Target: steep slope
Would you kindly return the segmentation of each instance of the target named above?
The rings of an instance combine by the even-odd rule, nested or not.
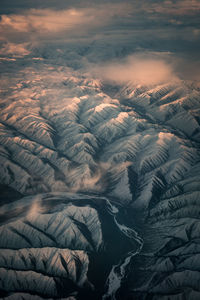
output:
[[[184,299],[198,299],[200,294],[199,285],[200,268],[198,262],[200,229],[199,218],[200,214],[199,187],[200,166],[199,161],[199,121],[197,117],[199,109],[199,91],[186,85],[179,85],[166,85],[152,89],[137,87],[131,88],[130,86],[122,90],[121,96],[122,102],[142,114],[155,126],[162,128],[155,149],[151,141],[144,150],[145,156],[139,161],[138,168],[131,166],[134,175],[137,179],[137,187],[133,204],[135,215],[140,214],[140,206],[146,206],[143,222],[139,221],[138,229],[142,234],[144,241],[143,249],[135,258],[130,269],[129,277],[119,295],[119,299],[171,299],[175,300]],[[148,139],[152,141],[152,135]]]
[[[47,298],[51,297],[56,298],[61,298],[72,295],[77,295],[78,299],[84,299],[86,294],[89,300],[94,298],[99,299],[104,289],[104,284],[113,263],[119,263],[121,257],[130,251],[135,251],[140,247],[134,231],[128,227],[124,226],[122,230],[116,218],[118,211],[117,207],[113,206],[108,199],[104,198],[63,193],[51,193],[35,196],[31,196],[23,198],[11,204],[6,204],[1,207],[0,248],[1,246],[0,261],[0,275],[1,279],[0,283],[1,297],[7,299],[12,298],[27,299],[31,295]],[[107,265],[100,265],[106,260]],[[96,274],[96,269],[101,272]]]
[[[65,298],[71,295],[78,299],[84,299],[85,295],[94,299],[100,297],[105,293],[104,299],[199,299],[199,238],[200,234],[199,217],[199,184],[200,168],[199,142],[200,138],[199,115],[199,106],[200,92],[198,87],[189,82],[179,81],[156,86],[145,86],[130,84],[122,87],[105,84],[95,79],[86,77],[68,67],[53,67],[47,64],[40,67],[39,63],[36,68],[26,68],[9,82],[9,92],[6,92],[6,86],[2,89],[0,119],[0,158],[1,172],[0,181],[2,190],[6,194],[12,193],[12,202],[8,203],[7,197],[2,197],[1,206],[0,264],[1,272],[1,297],[7,299],[23,298],[28,299],[30,293],[34,299],[47,298]],[[29,196],[19,200],[23,196]]]

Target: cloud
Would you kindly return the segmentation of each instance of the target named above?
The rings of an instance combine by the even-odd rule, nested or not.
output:
[[[32,9],[28,11],[21,15],[3,15],[1,21],[1,26],[5,28],[11,29],[17,32],[28,32],[47,33],[49,32],[54,33],[67,30],[70,30],[75,27],[80,25],[84,25],[88,23],[93,21],[93,16],[88,14],[87,12],[83,12],[79,10],[72,9],[63,11],[55,11],[47,9],[41,10]]]
[[[174,73],[172,66],[158,55],[158,58],[154,55],[142,54],[138,55],[137,54],[130,56],[120,62],[114,62],[106,64],[102,66],[92,67],[91,71],[94,75],[101,78],[102,80],[107,81],[115,82],[121,84],[128,82],[131,82],[137,84],[152,85],[161,83],[166,82],[177,79]]]
[[[200,11],[200,4],[199,0],[181,0],[175,1],[168,0],[160,2],[156,1],[156,3],[145,3],[145,5],[143,7],[145,10],[151,13],[155,13],[154,12],[163,14],[178,15],[185,15],[183,16],[189,15],[193,15],[193,14],[197,15]]]
[[[28,44],[26,43],[19,43],[19,44],[7,42],[8,43],[3,44],[2,48],[0,50],[0,55],[7,56],[22,57],[27,55],[31,53],[30,52],[27,48]]]
[[[199,44],[199,32],[198,19],[197,15],[200,8],[200,4],[198,0],[168,1],[162,1],[158,0],[154,1],[141,0],[141,2],[133,1],[131,3],[118,1],[99,3],[95,1],[90,4],[87,0],[87,5],[81,7],[81,3],[73,4],[77,7],[61,9],[59,4],[59,9],[46,8],[44,9],[27,9],[23,11],[15,10],[19,13],[6,14],[2,15],[0,21],[0,39],[1,47],[0,54],[5,59],[27,56],[30,52],[37,57],[41,56],[45,58],[59,58],[58,62],[62,64],[61,59],[64,59],[63,64],[69,63],[69,66],[80,67],[82,55],[86,61],[104,61],[108,58],[121,57],[135,51],[167,51],[175,53],[179,56],[187,54],[192,59],[191,51],[198,54]],[[134,80],[138,82],[155,82],[165,80],[170,77],[173,72],[172,67],[165,59],[152,57],[137,57],[135,55],[133,59],[105,65],[96,71],[100,70],[100,77],[103,76],[111,81],[111,77],[119,82],[130,80]],[[123,76],[118,75],[120,69]]]
[[[115,21],[116,17],[125,17],[129,15],[130,6],[122,4],[107,4],[103,5],[96,5],[95,7],[79,8],[73,8],[61,10],[45,9],[29,9],[17,14],[1,15],[0,24],[0,40],[3,45],[0,53],[4,55],[7,53],[9,55],[15,52],[19,55],[27,55],[31,48],[27,49],[25,43],[38,47],[42,43],[49,41],[55,43],[58,41],[64,42],[72,38],[81,38],[88,37],[88,35],[96,35],[102,28]]]
[[[63,10],[41,9],[32,9],[28,10],[21,14],[1,15],[0,27],[1,31],[13,31],[22,33],[43,34],[53,34],[61,32],[68,32],[68,33],[77,29],[81,30],[81,32],[84,30],[92,29],[95,27],[101,27],[108,23],[113,17],[118,16],[124,16],[129,13],[128,5],[114,4],[105,4],[104,6],[100,5],[95,8],[80,8],[78,9],[74,8]]]

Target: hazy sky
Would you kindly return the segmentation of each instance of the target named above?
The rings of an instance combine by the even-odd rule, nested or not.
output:
[[[95,64],[102,62],[107,63],[111,61],[116,65],[116,59],[120,66],[125,58],[125,66],[130,55],[142,55],[144,62],[158,60],[158,64],[168,64],[167,68],[187,79],[200,79],[199,73],[200,61],[199,55],[200,49],[200,0],[162,1],[140,0],[136,1],[74,1],[36,0],[32,1],[18,0],[1,0],[0,11],[1,15],[0,26],[0,57],[1,65],[5,62],[12,62],[38,56],[44,58],[59,57],[61,65],[67,61],[74,61],[73,67],[77,68],[84,62]],[[77,55],[81,56],[82,59],[78,61]],[[2,65],[2,72],[5,67]],[[144,65],[142,61],[140,66]]]

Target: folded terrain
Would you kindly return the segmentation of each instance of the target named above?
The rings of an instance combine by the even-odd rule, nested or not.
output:
[[[200,87],[191,82],[179,80],[155,86],[132,84],[115,86],[90,77],[84,76],[68,67],[53,67],[49,63],[42,67],[38,64],[37,68],[26,68],[12,80],[9,93],[2,89],[0,117],[0,163],[1,167],[0,248],[0,296],[4,299],[142,299],[171,299],[175,300],[188,299],[199,299],[200,295],[200,226],[199,222],[200,214],[199,194],[200,160],[199,146],[200,138],[199,113]]]

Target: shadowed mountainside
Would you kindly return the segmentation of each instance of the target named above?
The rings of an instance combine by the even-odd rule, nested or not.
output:
[[[13,81],[12,91],[8,96],[2,90],[0,118],[0,143],[1,187],[5,194],[12,195],[12,200],[9,204],[6,196],[1,199],[0,270],[1,276],[0,289],[2,299],[31,299],[49,298],[70,299],[86,299],[83,297],[101,297],[111,284],[111,280],[106,283],[113,265],[125,266],[125,274],[119,274],[119,267],[115,269],[115,275],[122,280],[118,287],[113,289],[106,299],[171,299],[175,300],[188,299],[199,299],[200,295],[199,257],[200,253],[199,239],[200,235],[199,178],[200,174],[199,151],[200,132],[199,104],[200,94],[199,87],[189,82],[180,81],[156,86],[145,86],[130,84],[116,87],[81,75],[69,68],[61,67],[57,69],[47,65],[41,70],[28,68]],[[125,253],[133,252],[128,265],[122,263]],[[143,248],[139,248],[139,235],[143,241]],[[101,279],[93,278],[96,271]],[[122,225],[122,221],[128,226],[125,231]],[[75,298],[66,298],[71,295]],[[19,200],[23,196],[29,196]]]

